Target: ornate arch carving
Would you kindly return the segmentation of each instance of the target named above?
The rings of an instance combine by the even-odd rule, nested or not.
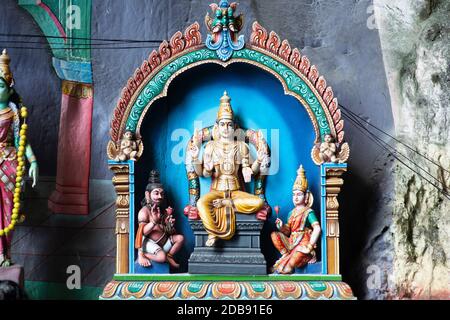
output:
[[[331,134],[339,144],[344,141],[344,124],[337,99],[334,95],[332,88],[328,86],[324,76],[320,75],[316,66],[296,48],[292,48],[287,40],[282,40],[273,30],[269,33],[257,21],[253,25],[253,30],[249,41],[243,49],[235,51],[229,61],[223,61],[218,57],[216,52],[207,48],[202,42],[202,36],[199,30],[201,26],[196,22],[187,28],[184,33],[178,32],[173,35],[169,42],[165,41],[160,45],[159,50],[153,50],[149,56],[128,80],[126,87],[122,91],[116,106],[111,123],[110,134],[112,142],[117,143],[125,131],[131,131],[140,137],[140,127],[147,111],[156,100],[167,95],[167,91],[170,84],[178,75],[187,70],[202,64],[215,63],[225,67],[233,63],[248,63],[269,72],[277,78],[283,86],[285,93],[293,96],[300,101],[305,108],[313,124],[316,135],[315,143],[321,142],[326,134]]]

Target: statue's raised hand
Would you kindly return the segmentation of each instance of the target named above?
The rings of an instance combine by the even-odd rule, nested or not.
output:
[[[214,167],[214,166],[211,154],[205,153],[204,156],[204,168],[208,171],[212,171]]]
[[[172,227],[175,223],[175,220],[172,215],[168,215],[167,217],[166,215],[165,221],[166,225],[171,225]]]
[[[30,166],[29,173],[30,179],[31,177],[33,181],[32,186],[34,188],[36,186],[38,177],[38,166],[36,161],[33,161]]]
[[[282,228],[283,224],[282,220],[278,218],[277,218],[275,222],[275,224],[277,228],[278,229],[280,230]]]
[[[189,148],[189,154],[193,160],[194,160],[198,159],[200,151],[199,147],[194,143],[191,140]]]
[[[242,170],[243,178],[244,176],[244,181],[247,183],[251,182],[251,177],[253,173],[252,169],[249,167],[244,167]]]
[[[160,223],[161,218],[160,207],[155,204],[154,203],[151,207],[150,213],[151,215],[151,219],[155,224]]]

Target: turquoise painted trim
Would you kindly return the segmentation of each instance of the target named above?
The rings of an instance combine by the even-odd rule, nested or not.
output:
[[[339,275],[266,275],[268,276],[260,275],[249,276],[231,275],[194,275],[190,274],[170,275],[153,275],[131,274],[124,275],[120,274],[115,274],[112,280],[123,281],[342,281],[342,277]]]
[[[326,214],[326,173],[327,169],[342,168],[347,168],[347,164],[324,163],[320,167],[321,191],[321,213],[322,235],[322,265],[322,273],[329,273],[327,268],[328,264],[327,259],[327,244],[326,237],[327,233]]]
[[[135,263],[134,265],[135,258],[135,250],[134,246],[135,232],[135,162],[130,160],[128,161],[129,167],[129,208],[130,212],[129,213],[129,273],[135,273]]]
[[[321,200],[320,208],[321,212],[321,225],[322,229],[321,242],[321,250],[322,270],[322,274],[328,274],[327,248],[327,244],[326,237],[327,232],[326,215],[326,173],[325,166],[321,164],[320,169],[320,178]]]
[[[321,139],[331,132],[326,113],[315,94],[303,80],[303,79],[294,72],[291,66],[285,64],[261,52],[246,48],[233,53],[233,59],[239,59],[239,61],[258,66],[264,69],[270,69],[280,77],[285,83],[288,89],[301,97],[304,101],[305,107],[310,109],[315,117],[314,121],[318,128]],[[177,58],[166,65],[155,75],[150,80],[140,92],[132,107],[126,122],[126,131],[131,131],[136,133],[139,121],[143,115],[146,108],[156,97],[161,95],[170,81],[182,70],[199,63],[211,62],[222,63],[216,52],[207,48],[203,48],[192,52],[189,52]]]
[[[39,26],[43,33],[47,38],[53,54],[56,58],[75,61],[91,61],[91,30],[92,0],[67,0],[63,1],[57,0],[18,0],[18,4],[30,13]],[[69,20],[68,12],[69,6],[74,6],[79,14],[80,24],[80,28],[69,28],[67,24]]]
[[[63,80],[67,80],[82,83],[87,83],[91,84],[93,81],[92,64],[89,62],[69,61],[60,59],[53,57],[53,65],[56,72],[59,78]]]
[[[44,9],[37,4],[38,0],[19,0],[18,4],[28,12],[33,18],[39,26],[45,36],[58,37],[56,38],[52,38],[49,42],[49,44],[55,57],[63,58],[67,55],[64,49],[57,49],[66,46],[65,42],[62,38],[59,30],[52,18]]]

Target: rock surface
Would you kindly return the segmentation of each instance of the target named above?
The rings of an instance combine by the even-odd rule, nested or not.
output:
[[[401,159],[422,176],[415,174],[396,159],[394,166],[395,188],[392,204],[393,218],[385,221],[385,231],[369,251],[369,256],[375,264],[384,256],[389,257],[389,263],[384,264],[384,271],[392,276],[383,278],[378,289],[366,291],[369,298],[450,299],[450,196],[446,197],[442,191],[447,192],[450,182],[450,109],[448,105],[450,98],[450,0],[405,0],[399,1],[375,0],[375,16],[380,35],[383,54],[394,114],[396,132],[397,138],[413,148],[413,150],[400,144],[396,146],[406,157]],[[369,264],[370,258],[365,262]]]

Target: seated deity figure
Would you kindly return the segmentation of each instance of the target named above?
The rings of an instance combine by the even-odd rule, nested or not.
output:
[[[252,176],[258,173],[266,156],[262,151],[258,153],[256,161],[250,164],[250,150],[248,145],[243,141],[236,140],[234,114],[230,103],[231,99],[225,91],[221,99],[214,130],[216,133],[214,139],[208,142],[205,146],[202,159],[198,159],[200,152],[201,143],[198,144],[197,131],[194,135],[193,142],[188,149],[189,154],[194,164],[195,171],[198,176],[211,177],[212,181],[210,192],[200,197],[197,203],[198,214],[208,235],[205,245],[211,247],[215,245],[218,239],[229,240],[234,236],[236,227],[235,213],[250,214],[257,213],[264,205],[264,200],[257,196],[244,191],[244,183],[241,178],[247,183],[251,182]]]
[[[136,235],[135,248],[138,249],[138,263],[143,267],[151,267],[151,260],[160,263],[168,262],[173,268],[178,268],[179,264],[174,259],[174,255],[181,249],[184,242],[184,235],[177,234],[174,226],[175,220],[173,217],[173,211],[171,207],[166,208],[163,212],[163,207],[165,195],[163,186],[160,182],[158,171],[151,171],[149,179],[147,187],[146,185],[145,197],[142,203],[142,208],[138,214],[139,227]]]
[[[271,234],[272,241],[275,247],[282,255],[272,268],[272,272],[282,274],[289,274],[294,272],[295,268],[300,268],[309,263],[316,263],[315,247],[321,233],[321,229],[317,218],[314,212],[311,208],[313,200],[312,195],[308,190],[308,183],[305,174],[305,170],[300,165],[293,188],[293,193],[292,198],[295,208],[288,214],[288,222],[284,225],[281,219],[277,218],[276,225],[279,231]]]

